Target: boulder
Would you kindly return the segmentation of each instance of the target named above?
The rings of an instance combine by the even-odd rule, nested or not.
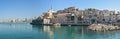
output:
[[[89,26],[88,25],[88,29],[95,31],[108,31],[119,30],[120,28],[120,27],[111,25],[99,24],[93,24]]]

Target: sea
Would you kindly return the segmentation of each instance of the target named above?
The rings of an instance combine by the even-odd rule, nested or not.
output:
[[[120,30],[111,31],[101,32],[92,31],[87,29],[88,26],[53,26],[39,25],[32,25],[28,23],[0,23],[0,39],[120,39]]]

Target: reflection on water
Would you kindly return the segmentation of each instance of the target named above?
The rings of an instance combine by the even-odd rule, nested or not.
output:
[[[120,31],[114,31],[102,32],[98,32],[90,31],[86,29],[86,26],[70,26],[72,27],[68,26],[63,26],[59,27],[53,26],[31,26],[34,28],[39,28],[37,30],[47,34],[46,38],[47,37],[49,39],[119,39],[120,37],[117,36],[120,36],[119,32],[120,34]]]
[[[46,33],[48,35],[49,39],[75,39],[84,38],[84,32],[85,28],[84,30],[85,27],[81,26],[63,26],[59,27],[53,26],[34,26],[33,24],[33,28],[39,28],[36,30],[41,31],[42,29],[42,32]]]
[[[87,26],[49,26],[35,25],[26,24],[22,23],[24,24],[16,23],[12,24],[14,23],[2,23],[4,24],[0,24],[0,39],[120,39],[119,35],[120,37],[120,30],[115,31],[101,32],[97,32],[91,31],[86,29]]]

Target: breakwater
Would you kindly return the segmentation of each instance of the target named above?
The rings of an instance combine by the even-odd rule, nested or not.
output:
[[[119,30],[120,28],[119,26],[108,25],[102,24],[93,24],[89,26],[88,27],[87,29],[95,31],[108,31]]]

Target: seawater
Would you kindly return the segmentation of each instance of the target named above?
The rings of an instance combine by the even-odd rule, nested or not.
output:
[[[112,31],[103,32],[99,32],[91,31],[86,29],[87,26],[52,26],[38,25],[32,25],[28,23],[0,23],[0,39],[120,39],[119,35],[120,37],[120,30]]]

